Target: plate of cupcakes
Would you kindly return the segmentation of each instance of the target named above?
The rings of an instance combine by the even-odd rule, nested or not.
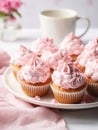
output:
[[[98,63],[98,51],[97,47],[98,45],[98,39],[96,38],[89,42],[88,44],[84,45],[84,44],[79,37],[76,37],[73,33],[69,33],[61,43],[59,46],[55,45],[52,38],[41,38],[34,41],[30,47],[26,47],[21,45],[14,56],[12,58],[10,67],[6,70],[3,77],[5,85],[6,88],[12,93],[16,96],[25,101],[36,105],[39,105],[47,107],[63,109],[84,109],[89,108],[98,107]]]

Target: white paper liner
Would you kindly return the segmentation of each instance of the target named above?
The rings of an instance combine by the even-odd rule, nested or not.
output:
[[[81,90],[74,92],[62,92],[57,90],[51,86],[55,99],[61,103],[71,104],[78,103],[82,100],[87,87],[86,87]]]
[[[50,86],[50,84],[51,83],[40,86],[36,86],[25,84],[20,81],[19,81],[21,85],[22,89],[26,95],[33,97],[36,96],[42,96],[48,93]]]

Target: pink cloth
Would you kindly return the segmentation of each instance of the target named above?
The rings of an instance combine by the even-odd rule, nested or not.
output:
[[[0,129],[3,130],[45,130],[67,130],[66,125],[64,121],[56,109],[51,109],[39,106],[36,106],[25,102],[19,99],[9,92],[4,86],[2,79],[2,74],[4,70],[6,65],[8,65],[9,59],[10,59],[6,52],[4,52],[0,50]]]

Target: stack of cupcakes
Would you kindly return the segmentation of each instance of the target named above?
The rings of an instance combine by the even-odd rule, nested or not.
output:
[[[17,80],[20,84],[23,91],[26,95],[33,97],[38,96],[42,96],[46,95],[49,91],[49,90],[53,90],[52,91],[56,100],[61,103],[70,104],[77,103],[81,102],[83,98],[86,91],[86,90],[91,94],[95,96],[98,96],[98,78],[97,73],[98,69],[97,65],[98,61],[98,38],[95,39],[91,41],[84,47],[84,44],[79,37],[77,37],[72,33],[70,33],[70,34],[66,36],[63,42],[58,46],[56,46],[51,38],[41,38],[33,42],[29,50],[29,48],[22,46],[20,46],[20,48],[16,55],[13,59],[11,63],[11,67],[14,75],[17,79]]]

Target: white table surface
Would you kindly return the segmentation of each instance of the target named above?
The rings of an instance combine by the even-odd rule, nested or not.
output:
[[[62,115],[64,119],[67,123],[69,130],[98,130],[98,107],[96,108],[85,109],[79,110],[60,110],[60,114]],[[17,50],[19,45],[23,45],[28,46],[28,45],[30,46],[33,41],[34,40],[38,38],[39,37],[40,37],[39,29],[22,29],[20,33],[19,38],[18,37],[17,41],[12,42],[4,41],[0,41],[0,48],[1,48],[6,51],[7,51],[10,56],[12,56],[16,50]],[[98,29],[90,29],[86,35],[82,37],[82,41],[83,39],[86,44],[89,40],[90,40],[98,36]],[[80,30],[76,33],[80,33],[81,32],[81,28]]]

